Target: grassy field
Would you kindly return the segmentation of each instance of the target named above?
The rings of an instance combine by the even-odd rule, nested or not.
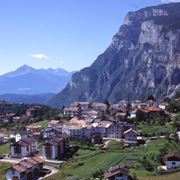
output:
[[[169,175],[157,176],[143,177],[139,177],[139,180],[179,180],[180,178],[180,172],[176,173],[174,173]]]
[[[46,120],[42,120],[44,121],[40,121],[34,124],[41,125],[43,129],[46,129],[48,126],[48,122],[50,121]]]
[[[173,133],[177,132],[176,131],[176,129],[170,125],[166,126],[159,126],[151,125],[147,124],[149,125],[140,125],[139,124],[138,129],[141,130],[143,135],[148,136],[158,136],[165,135]]]
[[[119,144],[111,143],[112,149],[109,150],[105,152],[99,151],[94,151],[94,153],[91,152],[93,151],[84,150],[80,149],[76,154],[78,154],[78,159],[67,162],[56,175],[48,179],[49,180],[53,179],[54,180],[55,180],[61,177],[61,179],[62,179],[68,176],[77,176],[83,179],[87,179],[91,177],[93,173],[94,173],[100,170],[105,171],[111,167],[112,166],[119,164],[129,167],[131,170],[131,172],[135,172],[138,177],[141,177],[141,180],[143,180],[143,178],[149,178],[151,177],[148,177],[153,175],[154,171],[147,171],[142,163],[142,157],[145,156],[148,162],[154,165],[154,164],[158,165],[159,162],[157,161],[162,152],[175,151],[180,151],[180,146],[173,142],[174,141],[169,141],[165,139],[157,139],[159,140],[152,141],[148,144],[144,146],[144,145],[138,147],[132,148],[123,149],[121,145]],[[89,156],[87,154],[91,153]]]
[[[6,170],[11,167],[11,164],[7,163],[1,163],[0,161],[0,180],[6,180],[5,174],[6,176]]]
[[[7,144],[0,145],[0,155],[4,155],[9,153],[10,151],[10,144],[9,143],[5,143]]]

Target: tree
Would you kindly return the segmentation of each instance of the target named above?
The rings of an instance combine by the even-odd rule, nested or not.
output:
[[[106,113],[109,114],[110,112],[110,104],[109,100],[105,100],[104,103],[106,104],[107,108]]]
[[[147,99],[148,100],[156,101],[155,100],[155,99],[154,95],[149,95]]]
[[[175,98],[178,99],[180,98],[180,91],[177,91],[175,95]]]

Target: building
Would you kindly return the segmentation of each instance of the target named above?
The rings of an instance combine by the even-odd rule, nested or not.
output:
[[[40,176],[41,171],[42,173],[44,162],[40,157],[36,156],[28,159],[25,159],[21,161],[17,164],[13,165],[12,167],[7,170],[6,176],[7,180],[25,180],[38,179]]]
[[[59,160],[63,160],[66,156],[67,151],[68,153],[69,147],[69,136],[66,134],[62,134],[62,136],[60,137],[55,137],[52,139],[48,140],[43,144],[42,153],[44,159]]]
[[[80,115],[80,108],[76,107],[72,107],[68,108],[64,108],[63,113],[64,111],[64,116],[69,117],[79,117]]]
[[[113,124],[113,122],[107,120],[103,120],[98,123],[94,123],[91,125],[95,128],[95,132],[99,134],[101,134],[102,137],[108,137],[108,130]]]
[[[91,103],[89,102],[75,102],[71,104],[70,107],[74,107],[79,108],[82,110],[87,110],[91,108]]]
[[[117,166],[111,167],[104,175],[104,179],[107,180],[130,180],[130,177],[128,173],[128,170],[118,165]]]
[[[164,157],[164,161],[166,165],[167,169],[172,169],[180,167],[180,153],[175,153],[173,154],[169,154]]]
[[[131,129],[126,130],[124,133],[124,139],[125,143],[129,144],[130,145],[136,145],[137,144],[137,140],[138,132],[135,130],[131,128]]]
[[[37,153],[38,149],[37,150],[38,146],[37,140],[36,140],[33,138],[25,138],[27,139],[22,139],[17,142],[12,143],[11,146],[11,157],[19,158],[32,156],[33,155]]]
[[[42,138],[42,126],[41,125],[31,124],[33,125],[26,126],[26,130],[31,133],[33,137],[39,140]]]
[[[58,120],[52,120],[48,123],[48,127],[55,127],[60,126],[60,121]]]
[[[10,139],[15,139],[16,142],[22,140],[20,139],[25,139],[32,136],[31,132],[27,131],[21,131],[13,130],[10,132],[10,136],[9,134]]]
[[[30,133],[34,133],[41,132],[42,128],[42,126],[40,125],[33,124],[26,126],[26,130],[32,132]]]
[[[97,102],[93,102],[92,105],[92,109],[97,111],[102,112],[107,110],[107,105],[103,103]]]
[[[56,136],[61,136],[62,132],[62,127],[60,126],[55,127],[57,126],[52,126],[47,128],[46,127],[46,131],[45,129],[43,133],[43,138],[48,139],[50,139]]]
[[[163,110],[158,107],[152,106],[148,106],[150,107],[141,108],[143,109],[138,109],[136,113],[136,117],[142,116],[141,117],[141,118],[146,119],[150,119],[154,118],[159,117],[162,115],[165,115],[164,110]]]
[[[31,108],[28,108],[26,111],[26,116],[29,118],[33,118],[38,117],[42,115],[42,107],[40,106],[35,106]]]

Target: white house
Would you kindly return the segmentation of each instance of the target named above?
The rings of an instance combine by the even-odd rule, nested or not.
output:
[[[15,139],[16,142],[20,141],[21,139],[25,139],[33,135],[29,132],[27,131],[19,131],[13,130],[15,131],[11,131],[9,136],[11,139]]]
[[[174,153],[176,154],[171,154],[167,155],[164,157],[164,161],[166,165],[167,169],[173,169],[179,167],[180,167],[180,153]]]
[[[125,143],[130,144],[128,145],[133,145],[137,144],[137,140],[138,132],[135,130],[131,128],[127,130],[124,132],[124,139]]]
[[[37,151],[38,146],[37,142],[38,141],[32,138],[28,138],[26,139],[21,139],[20,141],[12,143],[11,146],[11,157],[21,158],[23,157],[27,157],[32,155],[36,153]]]
[[[65,157],[66,152],[69,150],[69,136],[64,134],[63,133],[62,137],[55,137],[52,139],[48,140],[43,144],[42,153],[43,159],[61,160],[63,160]]]
[[[13,165],[12,167],[7,170],[6,177],[7,180],[23,180],[34,179],[38,179],[41,171],[43,168],[43,162],[44,162],[40,157],[36,156],[37,157],[28,158],[30,159],[25,159],[21,161],[17,164]]]

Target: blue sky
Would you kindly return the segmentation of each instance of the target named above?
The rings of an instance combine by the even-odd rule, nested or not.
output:
[[[0,3],[0,74],[13,70],[22,65],[25,64],[38,68],[46,68],[50,67],[55,68],[60,67],[69,70],[78,70],[86,66],[88,66],[95,60],[97,56],[105,50],[110,43],[113,35],[115,34],[122,23],[125,16],[129,11],[133,11],[146,6],[160,4],[162,0],[25,0],[1,0]]]

